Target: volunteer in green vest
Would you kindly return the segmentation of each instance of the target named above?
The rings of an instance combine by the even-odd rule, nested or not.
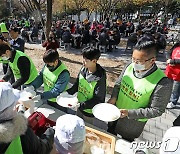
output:
[[[31,84],[32,85],[28,88],[32,88],[31,86],[36,89],[40,87],[43,83],[44,85],[44,92],[41,94],[36,97],[40,97],[37,99],[47,100],[47,103],[52,106],[56,108],[65,112],[67,112],[67,108],[62,107],[56,103],[56,97],[66,90],[70,78],[70,74],[65,65],[60,59],[57,51],[50,49],[49,50],[45,52],[43,56],[43,60],[45,64],[38,76]]]
[[[156,60],[157,48],[154,40],[149,37],[142,37],[135,46],[133,50],[132,58],[132,62],[130,63],[123,69],[121,74],[114,87],[113,92],[109,101],[107,102],[117,106],[120,110],[121,115],[119,119],[113,123],[109,123],[108,131],[116,135],[119,134],[125,139],[131,142],[136,138],[138,138],[142,132],[145,125],[148,119],[157,117],[162,115],[165,111],[166,106],[170,97],[172,86],[172,82],[165,76],[164,72],[159,69],[155,63]]]
[[[7,72],[3,78],[3,80],[7,82],[11,77],[13,75],[15,76],[16,80],[12,85],[13,88],[19,88],[22,84],[28,85],[37,77],[38,73],[36,68],[34,64],[30,58],[24,53],[20,51],[16,50],[15,50],[7,45],[8,44],[0,44],[0,57],[4,60],[8,60],[9,67]]]
[[[92,109],[96,104],[105,102],[106,90],[106,73],[105,71],[97,62],[100,56],[100,52],[99,49],[91,48],[93,47],[89,47],[84,49],[82,53],[83,57],[83,67],[82,67],[74,84],[71,88],[67,90],[68,93],[72,95],[76,93],[77,91],[77,95],[80,106],[77,111],[77,115],[83,119],[87,122],[93,124],[94,122],[94,117],[92,113]]]
[[[4,39],[8,42],[10,39],[9,32],[5,22],[2,22],[0,25],[1,34],[3,35]]]
[[[29,28],[30,26],[30,22],[27,20],[25,20],[25,27]]]
[[[1,58],[0,56],[0,63],[4,64],[2,65],[3,67],[3,73],[6,74],[8,67],[8,60],[3,60],[2,56]],[[4,38],[0,33],[0,44],[2,44],[6,43]],[[12,79],[12,81],[13,81],[13,80]]]
[[[44,134],[42,134],[42,137],[37,137],[34,133],[31,128],[29,128],[27,119],[21,114],[20,114],[16,112],[18,111],[14,110],[15,106],[18,101],[20,94],[18,90],[17,89],[13,89],[10,83],[6,82],[0,82],[0,135],[0,153],[3,154],[45,154],[50,153],[53,147],[54,137],[54,132],[53,128],[48,128]]]
[[[3,42],[6,42],[10,45],[11,38],[10,37],[9,32],[5,23],[6,22],[2,22],[0,25],[1,33],[3,38]],[[3,73],[6,74],[8,69],[8,65],[9,67],[8,63],[4,62],[6,63],[3,63]],[[10,83],[14,83],[15,81],[14,76],[12,76],[9,80]]]
[[[6,43],[4,41],[4,37],[0,34],[0,44]],[[0,59],[0,63],[7,64],[8,64],[8,60],[3,60],[1,56]]]
[[[7,30],[6,24],[7,23],[3,22],[0,24],[1,32],[2,33],[8,33],[8,28]]]

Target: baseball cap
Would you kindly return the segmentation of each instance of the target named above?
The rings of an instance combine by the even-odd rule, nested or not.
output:
[[[1,23],[0,25],[1,31],[1,33],[8,33],[8,30],[5,23]]]
[[[17,102],[20,97],[20,91],[16,89],[13,89],[10,83],[6,82],[0,82],[0,112],[2,112],[3,111]]]
[[[54,140],[55,145],[58,152],[63,153],[83,154],[83,146],[85,138],[85,125],[83,119],[82,119],[75,115],[67,114],[58,118],[56,122],[56,126]]]
[[[83,119],[75,115],[67,114],[62,116],[61,116],[57,119],[56,124],[55,137],[57,137],[59,141],[59,143],[69,142],[71,143],[75,143],[83,141],[85,138],[85,125]]]

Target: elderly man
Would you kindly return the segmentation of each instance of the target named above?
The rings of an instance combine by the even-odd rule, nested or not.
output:
[[[28,126],[27,124],[28,124],[27,120],[22,114],[18,114],[14,108],[18,100],[20,95],[18,90],[12,88],[12,86],[7,82],[0,82],[0,153],[10,154],[14,153],[19,154],[27,153],[25,154],[40,154],[38,153],[45,154],[50,153],[54,140],[54,131],[52,128],[48,128],[41,138],[38,138],[34,133]]]

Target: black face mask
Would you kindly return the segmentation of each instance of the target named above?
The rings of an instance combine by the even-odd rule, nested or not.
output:
[[[47,64],[47,68],[51,71],[54,70],[55,67],[53,66],[51,66]]]

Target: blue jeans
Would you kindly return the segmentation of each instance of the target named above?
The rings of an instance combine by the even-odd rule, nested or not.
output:
[[[171,96],[170,101],[171,102],[175,105],[176,105],[180,96],[180,82],[179,81],[175,81],[174,80],[173,85]]]

